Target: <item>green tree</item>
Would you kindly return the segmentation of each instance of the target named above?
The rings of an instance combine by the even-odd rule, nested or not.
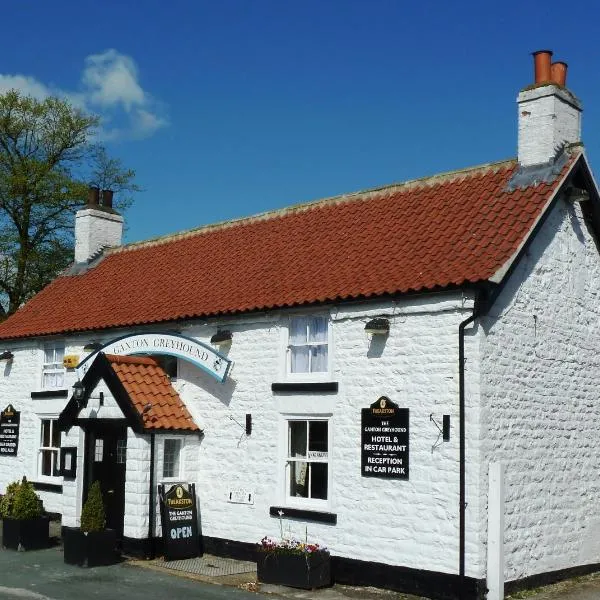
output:
[[[74,212],[86,202],[89,185],[115,191],[115,208],[123,211],[131,202],[133,193],[140,190],[134,181],[135,172],[124,168],[119,160],[108,156],[106,150],[95,142],[99,119],[73,107],[67,100],[51,97],[39,101],[13,90],[0,95],[0,320],[11,314],[49,282],[73,260],[73,246]]]
[[[82,508],[80,525],[80,529],[85,532],[100,531],[104,530],[106,522],[104,505],[99,481],[94,481],[88,492],[88,496]]]

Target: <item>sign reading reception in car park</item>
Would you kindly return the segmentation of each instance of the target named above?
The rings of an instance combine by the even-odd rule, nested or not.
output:
[[[361,415],[362,447],[361,452],[361,475],[367,477],[377,477],[389,479],[409,479],[409,408],[400,408],[387,397],[382,396],[368,408],[362,408]]]

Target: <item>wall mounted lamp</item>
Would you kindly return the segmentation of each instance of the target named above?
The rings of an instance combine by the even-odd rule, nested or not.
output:
[[[97,351],[102,348],[102,344],[98,342],[89,342],[83,348],[84,352],[93,352]]]
[[[84,386],[80,380],[77,380],[72,387],[73,391],[73,397],[77,404],[80,409],[85,406],[84,399],[85,394],[85,390]]]
[[[390,330],[390,323],[388,319],[384,318],[376,318],[367,322],[365,326],[365,333],[370,336],[377,335],[388,335]]]
[[[10,361],[14,358],[14,354],[8,350],[4,350],[0,355],[0,361]]]
[[[223,331],[218,331],[211,337],[210,342],[211,344],[219,346],[224,346],[232,343],[232,335],[231,331],[227,330],[221,330]]]

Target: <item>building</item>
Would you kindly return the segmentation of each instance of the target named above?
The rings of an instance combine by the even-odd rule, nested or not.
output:
[[[160,535],[157,484],[177,481],[194,482],[198,498],[202,542],[206,551],[247,557],[262,536],[290,533],[326,544],[334,557],[335,578],[341,582],[378,585],[443,598],[501,597],[503,583],[509,590],[596,569],[600,563],[599,462],[595,432],[600,428],[599,375],[595,344],[600,314],[599,195],[580,138],[581,103],[564,87],[565,67],[544,51],[535,54],[536,80],[518,95],[518,158],[294,207],[121,247],[122,218],[112,210],[108,193],[101,203],[93,192],[90,203],[77,213],[75,263],[0,326],[4,362],[0,396],[20,414],[18,448],[5,436],[0,457],[0,490],[22,474],[35,481],[48,510],[62,513],[64,526],[77,526],[83,497],[93,479],[102,481],[110,524],[120,531],[125,552],[150,556]]]

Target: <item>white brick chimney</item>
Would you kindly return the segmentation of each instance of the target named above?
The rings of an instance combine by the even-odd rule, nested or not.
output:
[[[87,205],[76,213],[75,224],[75,263],[86,263],[100,250],[106,247],[120,246],[122,239],[123,217],[114,211],[112,207],[112,190],[102,190],[102,204],[99,203],[99,188],[90,188],[90,192]]]
[[[518,94],[518,161],[524,167],[548,162],[556,155],[557,149],[566,143],[576,143],[581,141],[581,118],[582,106],[579,100],[565,87],[567,64],[561,62],[551,63],[552,52],[548,51],[534,52],[535,68],[535,84],[525,89]]]

